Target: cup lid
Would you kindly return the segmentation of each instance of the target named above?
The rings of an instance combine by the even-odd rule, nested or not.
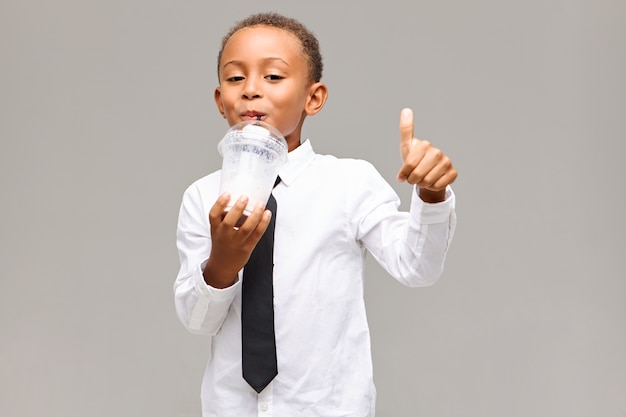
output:
[[[270,149],[281,155],[285,154],[285,159],[288,152],[288,147],[285,139],[278,129],[265,122],[257,120],[246,120],[238,123],[230,127],[223,138],[218,144],[218,151],[223,157],[223,147],[228,143],[234,141],[262,141]]]

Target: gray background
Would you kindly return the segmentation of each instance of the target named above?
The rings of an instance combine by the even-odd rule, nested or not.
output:
[[[318,152],[371,160],[408,203],[409,187],[394,181],[400,163],[397,125],[401,107],[410,105],[416,113],[416,135],[431,140],[451,156],[461,175],[454,186],[458,199],[459,225],[444,276],[434,287],[414,290],[401,287],[371,262],[365,288],[372,331],[379,416],[479,417],[522,416],[626,416],[626,301],[625,234],[626,2],[602,0],[311,2],[237,2],[125,0],[93,1],[1,1],[0,6],[0,181],[2,204],[0,220],[0,416],[129,416],[190,417],[199,415],[199,388],[209,340],[186,333],[174,314],[172,286],[178,267],[174,232],[182,191],[194,180],[219,167],[216,144],[227,128],[214,106],[215,59],[221,37],[234,22],[252,12],[274,10],[300,19],[320,37],[331,96],[324,110],[304,125]]]

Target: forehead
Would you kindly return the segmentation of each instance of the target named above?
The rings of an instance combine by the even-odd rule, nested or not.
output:
[[[262,25],[247,27],[235,32],[226,43],[222,55],[221,64],[225,63],[232,59],[239,60],[249,59],[256,56],[262,55],[282,58],[288,62],[299,61],[305,60],[300,40],[290,32],[284,29]]]

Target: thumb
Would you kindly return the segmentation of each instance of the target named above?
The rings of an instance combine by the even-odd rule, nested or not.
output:
[[[413,135],[414,127],[413,122],[414,124],[413,111],[409,108],[405,108],[401,110],[400,118],[400,122],[399,126],[400,134],[400,149],[403,161],[407,154],[408,154],[409,150],[412,145],[414,136]]]

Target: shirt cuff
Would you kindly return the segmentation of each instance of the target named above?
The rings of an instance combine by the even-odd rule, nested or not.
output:
[[[425,203],[419,196],[419,189],[415,186],[412,195],[410,211],[413,217],[417,220],[419,224],[430,224],[445,223],[449,221],[451,212],[453,212],[455,207],[455,194],[450,186],[446,186],[445,200],[438,203]]]
[[[204,298],[210,299],[214,302],[230,302],[234,297],[237,290],[240,285],[241,281],[239,278],[239,273],[235,283],[228,287],[221,289],[216,288],[209,285],[204,281],[203,271],[208,260],[200,264],[194,274],[195,287],[200,295]]]

